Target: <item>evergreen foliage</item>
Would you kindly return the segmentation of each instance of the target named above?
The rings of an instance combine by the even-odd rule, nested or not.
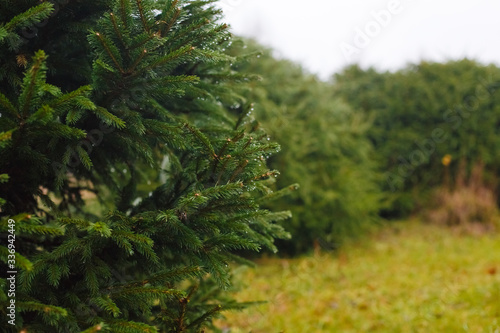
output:
[[[366,135],[371,125],[368,118],[333,95],[332,84],[320,81],[314,76],[306,73],[297,65],[285,60],[278,60],[272,56],[272,52],[252,43],[234,42],[231,51],[233,55],[247,55],[234,67],[243,74],[250,73],[259,74],[263,80],[251,82],[250,88],[241,93],[249,100],[255,102],[254,111],[264,127],[283,147],[282,152],[270,158],[270,166],[283,172],[277,183],[279,188],[291,183],[300,183],[300,190],[294,195],[285,197],[272,204],[294,212],[292,220],[286,222],[286,229],[292,233],[292,241],[279,242],[281,248],[290,253],[299,253],[311,250],[314,244],[326,250],[334,250],[347,238],[358,235],[374,224],[383,203],[383,197],[379,189],[381,176],[373,159],[374,150]]]
[[[463,178],[463,168],[469,176],[476,165],[484,165],[484,177],[489,186],[495,187],[494,177],[500,169],[500,160],[497,152],[500,145],[499,127],[500,121],[500,92],[497,87],[500,80],[500,69],[492,65],[486,66],[467,59],[443,64],[424,62],[393,73],[389,72],[378,72],[373,69],[364,70],[356,66],[349,67],[334,77],[336,95],[342,98],[354,108],[373,118],[375,124],[366,132],[377,152],[377,159],[386,171],[384,185],[384,189],[393,195],[392,207],[384,213],[388,216],[404,216],[421,207],[427,201],[430,190],[442,185],[456,185]]]
[[[152,0],[120,0],[40,2],[26,1],[0,1],[0,113],[1,235],[6,237],[9,218],[16,221],[16,264],[19,270],[16,298],[17,311],[16,326],[10,331],[46,332],[202,332],[222,310],[244,307],[220,293],[230,286],[229,262],[248,263],[236,254],[240,250],[258,251],[263,247],[276,251],[273,239],[289,237],[278,223],[291,215],[288,211],[274,212],[263,208],[262,204],[284,193],[273,191],[277,171],[267,169],[266,158],[280,150],[248,112],[249,104],[235,92],[234,82],[246,82],[250,76],[240,74],[231,69],[234,58],[223,53],[230,42],[227,26],[219,23],[220,13],[213,5],[214,1]],[[2,287],[0,312],[4,318],[8,299]],[[7,249],[1,246],[2,261],[7,262]],[[162,182],[148,179],[150,174],[158,174]]]

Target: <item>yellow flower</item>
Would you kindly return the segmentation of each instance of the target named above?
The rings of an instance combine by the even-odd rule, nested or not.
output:
[[[445,166],[449,166],[449,164],[450,164],[452,160],[452,156],[449,154],[445,154],[447,155],[443,156],[442,160],[442,164]]]

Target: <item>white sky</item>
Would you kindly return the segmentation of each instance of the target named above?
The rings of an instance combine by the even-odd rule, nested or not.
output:
[[[317,0],[219,0],[226,17],[225,22],[229,23],[236,34],[254,38],[264,45],[271,46],[280,56],[300,62],[307,70],[319,74],[324,80],[350,63],[360,63],[363,67],[370,66],[392,70],[400,68],[407,64],[423,60],[443,61],[468,57],[487,63],[500,63],[500,0]],[[372,13],[386,13],[379,16],[379,24]],[[342,51],[342,47],[349,48],[354,52]]]

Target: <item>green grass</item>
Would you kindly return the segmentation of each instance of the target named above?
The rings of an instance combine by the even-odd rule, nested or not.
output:
[[[287,332],[291,333],[318,332],[500,332],[500,235],[461,235],[443,227],[412,223],[399,225],[397,232],[392,227],[370,238],[347,246],[336,256],[324,254],[288,260],[280,259],[262,259],[256,269],[250,268],[236,276],[247,287],[236,295],[239,301],[268,300],[267,304],[253,307],[239,313],[226,314],[227,320],[218,322],[218,326],[231,333]]]

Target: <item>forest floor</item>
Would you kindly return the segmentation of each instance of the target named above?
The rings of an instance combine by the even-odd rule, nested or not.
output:
[[[235,294],[239,301],[267,300],[267,303],[251,307],[241,312],[226,313],[226,320],[217,321],[218,327],[229,333],[251,333],[373,332],[475,332],[500,333],[500,234],[490,234],[474,235],[443,227],[413,222],[391,225],[367,239],[359,240],[342,248],[341,252],[334,254],[323,253],[294,259],[260,259],[256,268],[246,268],[235,275],[243,290]]]

